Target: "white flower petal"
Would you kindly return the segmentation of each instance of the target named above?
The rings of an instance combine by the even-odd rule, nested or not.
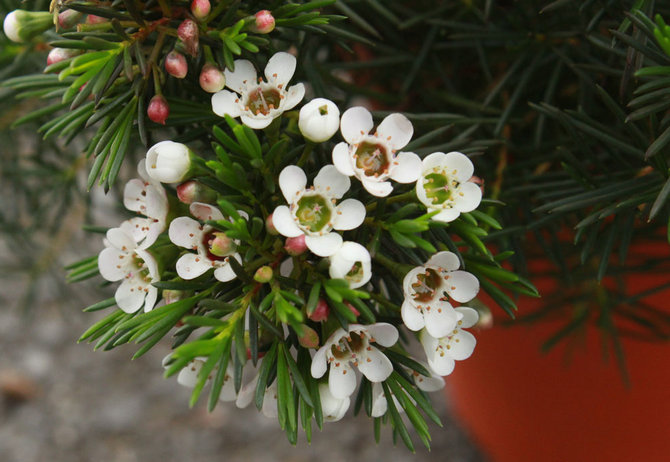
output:
[[[305,87],[303,83],[299,83],[288,88],[287,92],[285,97],[280,104],[280,109],[283,111],[281,112],[289,110],[293,108],[303,99],[305,92]]]
[[[222,282],[227,282],[232,280],[236,278],[237,276],[228,262],[218,267],[214,272],[214,277],[218,280]],[[239,254],[234,254],[233,257],[237,260],[241,262],[241,258]]]
[[[234,67],[235,70],[231,72],[227,67],[224,71],[224,75],[226,79],[226,87],[230,88],[238,93],[242,94],[245,90],[248,84],[255,84],[257,76],[256,70],[251,62],[247,60],[234,60]]]
[[[154,223],[153,219],[146,218],[142,217],[135,217],[121,223],[120,228],[129,235],[132,236],[133,240],[138,243],[145,239],[150,230],[150,226]]]
[[[182,255],[176,263],[176,269],[178,276],[185,280],[190,280],[199,277],[211,268],[211,264],[208,260],[206,261],[201,257],[196,254],[190,253]]]
[[[240,97],[236,94],[227,90],[222,90],[213,94],[211,98],[212,109],[214,113],[221,117],[228,115],[234,118],[239,117],[242,113],[242,108],[239,99]]]
[[[149,273],[150,278],[151,282],[155,282],[159,280],[160,274],[159,276],[158,264],[155,258],[152,254],[147,251],[143,249],[137,249],[136,253],[144,262]]]
[[[351,230],[359,227],[364,221],[366,214],[365,206],[359,200],[350,198],[343,201],[338,204],[335,210],[335,214],[333,220],[333,228],[337,230]]]
[[[136,248],[137,245],[132,236],[120,228],[112,228],[107,231],[106,237],[110,244],[116,248],[125,251],[130,251]]]
[[[282,235],[286,237],[297,237],[304,234],[302,230],[298,227],[293,218],[288,207],[283,205],[276,207],[272,215],[272,222],[277,231]]]
[[[342,243],[342,237],[338,234],[333,232],[320,236],[313,236],[305,235],[305,243],[311,252],[318,256],[325,257],[331,256],[338,250]]]
[[[423,391],[428,392],[433,392],[438,391],[444,388],[445,382],[443,378],[437,374],[433,373],[430,377],[415,374],[414,377],[417,388]],[[421,362],[422,365],[428,369],[430,369],[430,365]]]
[[[258,130],[263,129],[270,125],[274,119],[272,117],[261,115],[255,115],[251,116],[244,114],[241,117],[241,122],[248,127],[254,129]]]
[[[372,382],[381,382],[387,379],[391,374],[393,370],[393,366],[390,360],[380,351],[376,348],[372,346],[372,350],[361,352],[359,359],[358,368],[365,377]]]
[[[468,328],[473,326],[477,323],[479,319],[479,315],[477,311],[469,307],[462,306],[455,309],[457,312],[462,315],[461,324],[459,324],[460,328]]]
[[[155,305],[158,295],[158,289],[153,286],[149,286],[146,294],[144,306],[143,311],[146,312],[152,311]]]
[[[377,323],[365,326],[365,327],[369,334],[373,337],[375,342],[385,347],[391,347],[397,342],[399,334],[397,329],[391,324],[381,322],[383,323]],[[355,325],[349,326],[353,328]]]
[[[474,298],[479,291],[479,281],[474,275],[465,271],[453,271],[448,273],[449,279],[445,281],[445,288],[450,297],[459,302],[466,302]]]
[[[366,108],[358,106],[350,108],[343,113],[340,123],[340,128],[343,138],[350,144],[355,144],[364,136],[368,134],[373,127],[373,121],[371,113]]]
[[[102,277],[108,281],[118,281],[124,278],[128,272],[127,265],[130,262],[131,254],[115,248],[107,247],[101,251],[98,257],[98,268]]]
[[[438,374],[442,376],[448,375],[452,373],[455,367],[455,361],[448,355],[441,356],[435,353],[431,356],[428,356],[428,363],[431,369]]]
[[[461,214],[458,210],[454,208],[450,209],[445,209],[441,211],[437,214],[430,218],[435,221],[450,222],[456,219]],[[431,209],[429,206],[429,211],[438,210],[436,209]]]
[[[300,167],[293,165],[289,165],[282,170],[278,179],[280,188],[284,197],[289,204],[293,203],[298,195],[306,189],[307,179],[305,173]]]
[[[340,173],[349,176],[353,176],[355,172],[354,172],[353,168],[348,144],[344,142],[339,142],[334,148],[332,152],[332,159],[333,163]]]
[[[471,160],[465,155],[459,152],[448,152],[443,158],[442,165],[448,168],[448,173],[454,176],[456,180],[462,183],[471,178],[474,172],[474,166]]]
[[[313,182],[314,186],[325,194],[338,199],[342,197],[349,189],[351,185],[351,181],[348,176],[341,174],[334,165],[329,164],[322,167]]]
[[[429,310],[426,308],[423,309],[426,330],[430,335],[436,338],[440,338],[448,335],[456,326],[460,316],[458,314],[449,303],[443,302],[432,304]]]
[[[339,363],[341,366],[335,366],[336,362],[331,362],[328,383],[329,389],[334,398],[345,399],[352,395],[356,388],[357,382],[355,373],[347,361]]]
[[[320,383],[318,386],[322,411],[324,420],[330,422],[339,421],[346,413],[350,405],[350,398],[339,399],[333,396],[328,385],[324,383]]]
[[[276,381],[265,390],[263,403],[261,411],[264,416],[273,419],[277,418],[278,414],[277,384]]]
[[[146,293],[142,290],[143,286],[137,278],[132,278],[128,279],[125,279],[118,288],[115,294],[115,300],[118,306],[126,313],[133,313],[139,310],[144,303]]]
[[[164,230],[165,226],[165,222],[159,222],[153,221],[150,225],[147,233],[143,241],[140,248],[145,249],[149,247],[154,243],[155,243],[157,239]],[[147,220],[152,221],[151,218]]]
[[[444,164],[445,154],[442,152],[435,152],[425,157],[422,161],[423,166],[422,169],[424,173],[429,173],[428,171],[434,168],[438,167],[442,167]]]
[[[146,189],[146,205],[145,216],[161,221],[165,221],[169,208],[169,204],[165,190],[161,185],[148,185]]]
[[[177,217],[170,224],[168,234],[171,242],[178,246],[190,249],[194,249],[198,247],[202,238],[202,229],[200,223],[189,217]]]
[[[388,408],[388,404],[384,393],[382,385],[379,383],[372,383],[372,402],[371,417],[375,418],[383,416],[387,412]]]
[[[378,127],[376,132],[379,137],[392,146],[393,149],[399,150],[408,144],[412,137],[413,133],[413,126],[407,117],[399,113],[393,113],[384,118]]]
[[[363,185],[366,190],[371,194],[378,197],[386,197],[392,192],[393,188],[392,184],[390,182],[386,181],[381,182],[377,181],[373,181],[362,178],[360,178]]]
[[[457,191],[455,191],[454,202],[454,208],[461,212],[469,212],[475,210],[481,202],[482,196],[482,192],[479,186],[471,182],[466,182],[461,184]]]
[[[447,271],[454,271],[459,269],[460,265],[460,261],[455,253],[448,251],[442,251],[435,254],[426,262],[426,266],[431,266],[435,267],[440,268]]]
[[[399,183],[410,183],[416,181],[421,174],[422,166],[421,159],[415,153],[409,152],[401,152],[396,156],[390,177],[395,181]]]
[[[127,182],[124,188],[123,202],[125,207],[129,210],[137,212],[142,212],[146,207],[146,186],[145,182],[139,179],[132,179]]]
[[[476,345],[476,339],[471,333],[464,330],[459,330],[458,334],[454,335],[449,342],[449,355],[455,360],[464,360],[470,357],[472,354]]]
[[[327,348],[330,348],[330,345],[326,345],[321,347],[315,354],[312,359],[310,372],[313,378],[321,378],[325,373],[327,369],[327,358],[326,356],[327,352]]]
[[[189,208],[190,213],[196,218],[202,221],[215,220],[221,220],[225,218],[219,209],[209,204],[198,202],[192,202]]]
[[[177,377],[177,382],[181,385],[190,388],[194,388],[197,382],[199,372],[202,368],[204,361],[199,359],[195,359],[187,364],[184,368],[181,369]]]
[[[406,299],[405,299],[402,305],[401,310],[401,316],[404,323],[407,328],[412,331],[418,331],[425,327],[425,322],[423,313],[412,303]]]
[[[253,401],[258,380],[258,375],[255,375],[252,380],[248,383],[243,385],[240,390],[237,397],[236,402],[236,406],[239,408],[246,408]]]
[[[268,82],[286,85],[294,75],[296,67],[296,57],[286,52],[277,52],[269,59],[265,69],[265,76]]]
[[[417,282],[417,276],[420,274],[425,272],[425,268],[423,266],[419,266],[414,268],[408,272],[405,276],[403,280],[403,290],[405,297],[409,297],[414,294],[414,290],[412,289],[411,285]]]

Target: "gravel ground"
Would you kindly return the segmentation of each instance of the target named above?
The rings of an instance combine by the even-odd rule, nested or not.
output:
[[[308,461],[320,457],[328,461],[414,461],[479,462],[484,460],[447,412],[447,404],[441,393],[433,394],[435,406],[440,412],[445,428],[432,427],[433,447],[430,453],[417,442],[417,455],[412,455],[401,445],[392,446],[389,427],[382,430],[382,443],[375,445],[371,422],[365,417],[347,417],[340,422],[328,424],[325,433],[315,432],[311,446],[302,439],[296,448],[290,445],[276,423],[252,409],[239,410],[231,403],[222,404],[212,413],[207,413],[203,403],[190,410],[187,404],[189,391],[177,384],[176,379],[162,379],[161,359],[169,352],[167,345],[158,345],[150,353],[135,361],[129,361],[134,350],[129,345],[110,352],[94,352],[91,345],[74,343],[79,335],[101,315],[81,313],[80,308],[100,298],[84,285],[75,286],[76,293],[56,298],[54,286],[44,283],[36,287],[40,295],[30,310],[24,311],[15,308],[17,298],[22,295],[22,282],[2,276],[0,284],[0,456],[0,462],[52,462],[219,461]],[[83,293],[88,300],[79,300]]]

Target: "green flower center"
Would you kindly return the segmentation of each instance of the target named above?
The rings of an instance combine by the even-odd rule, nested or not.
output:
[[[371,142],[365,141],[359,145],[354,155],[356,162],[356,167],[362,170],[366,176],[378,176],[387,174],[390,165],[390,161],[386,147],[380,144],[376,144]]]
[[[427,198],[431,200],[433,205],[441,205],[453,202],[453,195],[460,184],[458,181],[443,173],[431,173],[426,175],[423,185]]]
[[[296,214],[300,226],[311,232],[318,232],[327,227],[331,219],[332,213],[331,206],[328,200],[319,194],[312,195],[304,195],[299,199]]]
[[[351,332],[348,337],[344,337],[339,340],[338,344],[332,346],[331,352],[334,357],[338,359],[344,359],[349,357],[353,354],[355,354],[364,348],[366,343],[363,336],[355,332]]]
[[[150,282],[151,278],[149,270],[144,260],[135,252],[132,257],[132,264],[135,269],[135,274],[141,279],[146,282]]]
[[[273,88],[263,90],[260,86],[249,94],[246,107],[247,106],[252,113],[257,115],[259,114],[268,115],[271,109],[275,109],[279,107],[281,99],[279,91]]]
[[[441,285],[441,278],[438,272],[433,269],[427,268],[425,273],[421,273],[417,275],[417,281],[411,285],[411,286],[414,291],[414,295],[413,297],[416,302],[423,303],[427,303],[433,300],[437,293],[437,292]]]
[[[203,237],[202,243],[207,253],[207,257],[212,261],[225,261],[230,254],[234,253],[234,244],[230,238],[223,233],[218,231],[211,231],[204,234]]]
[[[348,273],[345,275],[345,279],[350,282],[357,283],[362,280],[364,274],[362,264],[361,262],[355,262],[352,266]]]

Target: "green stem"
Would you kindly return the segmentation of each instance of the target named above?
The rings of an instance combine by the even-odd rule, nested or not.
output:
[[[415,193],[414,189],[413,189],[405,193],[390,197],[386,198],[386,203],[389,204],[400,202],[405,202],[410,200],[415,199]],[[379,201],[376,201],[371,203],[366,206],[366,212],[370,212],[375,210]]]
[[[375,262],[379,263],[386,268],[395,276],[401,279],[412,269],[412,265],[403,264],[392,260],[380,253],[376,253],[373,258]]]
[[[306,140],[305,148],[304,149],[302,154],[297,163],[298,168],[299,167],[303,167],[309,158],[314,148],[315,145],[316,144],[308,140]]]

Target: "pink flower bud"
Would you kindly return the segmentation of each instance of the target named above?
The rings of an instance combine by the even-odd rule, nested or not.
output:
[[[292,256],[296,256],[301,254],[305,252],[307,248],[305,241],[305,235],[303,234],[297,237],[290,237],[286,239],[285,243],[284,248],[288,254]]]
[[[261,34],[267,34],[273,31],[275,27],[275,19],[269,10],[261,10],[254,15],[255,21],[251,26],[251,31]]]
[[[78,51],[73,49],[59,48],[53,48],[49,53],[47,57],[47,65],[51,65],[57,63],[75,56],[78,54]]]
[[[197,55],[199,46],[199,31],[196,22],[190,19],[185,19],[179,26],[177,31],[179,39],[182,41],[186,48],[187,53],[194,57]]]
[[[221,232],[212,232],[210,238],[208,242],[209,251],[215,256],[219,257],[223,257],[231,255],[235,251],[236,246],[232,239],[228,237],[225,233]]]
[[[308,318],[313,321],[318,322],[324,321],[328,319],[329,314],[330,310],[329,306],[326,301],[322,298],[320,298],[314,310],[311,314],[308,314]]]
[[[199,202],[211,204],[215,203],[217,196],[215,191],[199,182],[194,180],[189,180],[177,186],[176,190],[178,198],[182,203],[189,204],[195,202]]]
[[[165,125],[165,122],[169,115],[169,106],[167,100],[161,95],[155,95],[150,101],[147,110],[147,115],[153,122]]]
[[[180,53],[174,50],[166,55],[165,62],[165,68],[168,73],[169,74],[176,78],[183,79],[187,74],[188,70],[188,66],[185,57]]]
[[[83,14],[77,11],[73,10],[68,10],[61,12],[58,16],[58,24],[60,28],[65,29],[69,29],[76,25],[80,20],[82,18]]]
[[[194,17],[198,19],[203,19],[210,13],[211,9],[211,5],[209,0],[193,0],[191,4],[191,11]]]
[[[199,78],[200,85],[203,90],[209,93],[215,93],[222,90],[224,88],[226,80],[223,73],[217,66],[210,64],[205,64],[202,69]]]
[[[86,23],[91,24],[96,24],[103,23],[108,21],[107,18],[102,17],[90,14],[89,14],[86,19]]]
[[[316,331],[303,323],[300,327],[302,332],[299,338],[298,337],[299,344],[305,348],[311,348],[315,349],[319,347],[319,337]]]
[[[267,232],[271,235],[277,235],[279,234],[273,223],[272,217],[272,213],[266,218],[265,223]]]
[[[263,266],[258,268],[254,276],[254,281],[261,283],[266,283],[271,281],[273,277],[273,271],[271,267],[267,266]]]

